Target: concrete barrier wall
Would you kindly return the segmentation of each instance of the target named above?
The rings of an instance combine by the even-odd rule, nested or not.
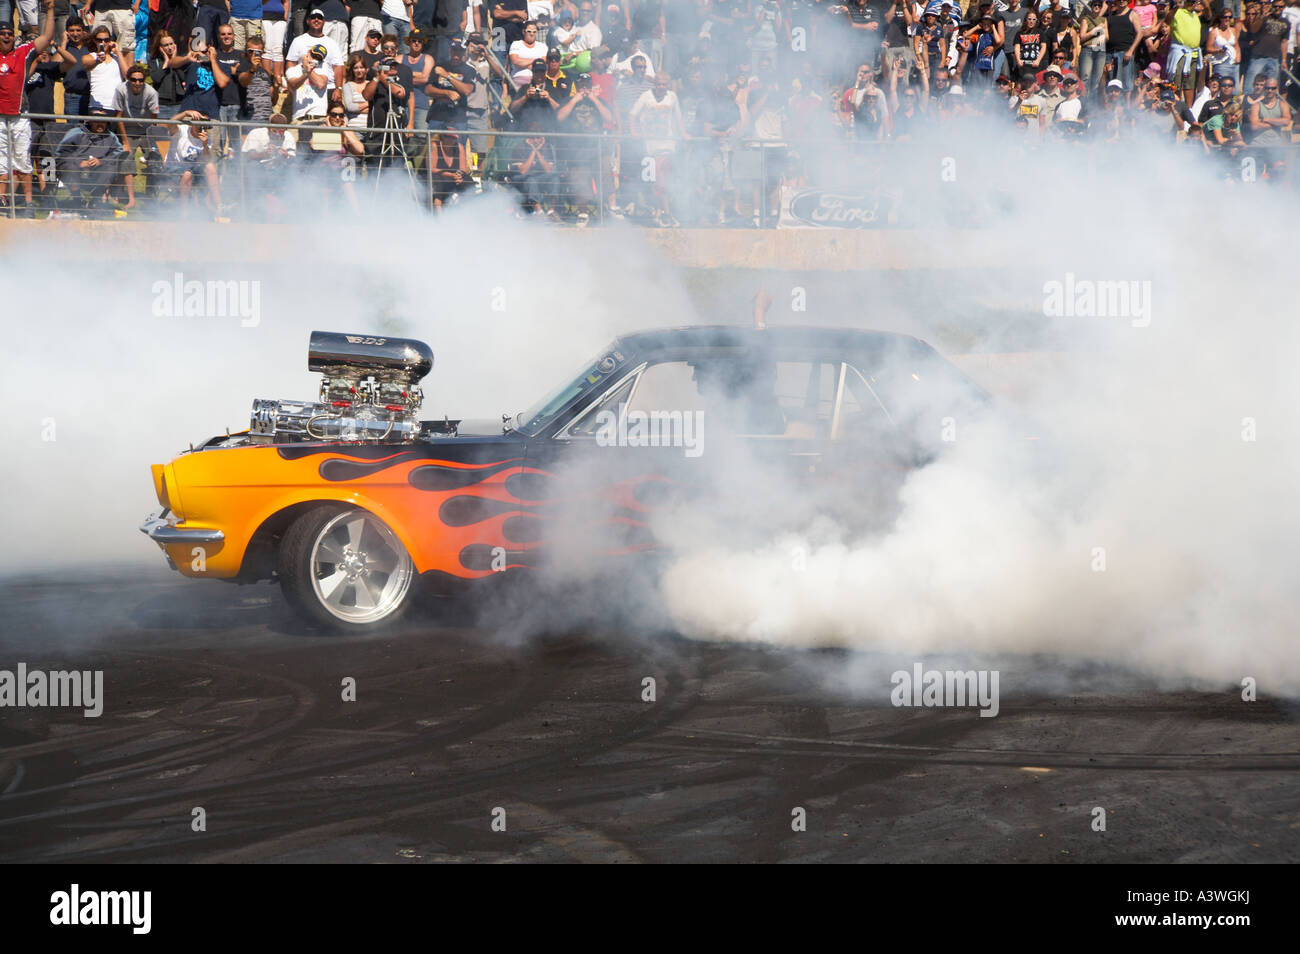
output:
[[[630,233],[681,267],[801,271],[845,271],[863,269],[949,268],[953,262],[966,269],[1005,265],[1005,257],[987,232],[972,230],[850,230],[818,229],[764,230],[704,229],[635,229],[619,225],[619,231]],[[183,249],[197,245],[205,249],[205,262],[248,262],[272,260],[317,229],[305,225],[188,224],[130,221],[41,221],[0,219],[0,253],[13,244],[24,244],[54,235],[93,242],[100,259],[123,260],[186,261]],[[607,243],[612,227],[580,229],[537,225],[554,231],[548,241],[568,246],[576,253]]]

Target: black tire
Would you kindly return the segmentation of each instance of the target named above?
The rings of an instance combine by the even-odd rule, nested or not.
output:
[[[298,614],[324,628],[338,632],[362,633],[385,629],[401,619],[415,601],[418,579],[411,559],[389,527],[368,510],[340,504],[323,504],[297,518],[285,533],[278,552],[277,573],[285,599]]]

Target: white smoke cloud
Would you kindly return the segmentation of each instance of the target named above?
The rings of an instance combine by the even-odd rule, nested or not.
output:
[[[849,528],[835,514],[861,499],[792,501],[789,481],[761,479],[710,441],[707,457],[746,488],[714,517],[755,522],[767,541],[725,547],[691,508],[666,512],[655,524],[671,551],[658,587],[584,596],[566,618],[615,620],[661,605],[672,627],[691,637],[910,655],[1049,656],[1124,665],[1178,684],[1224,686],[1251,674],[1276,691],[1300,691],[1300,593],[1293,568],[1300,513],[1292,500],[1300,451],[1293,295],[1272,247],[1294,219],[1294,198],[1267,188],[1207,184],[1199,166],[1131,146],[1131,161],[1111,177],[1068,155],[1028,154],[1016,168],[986,167],[945,188],[1014,195],[1005,209],[992,202],[977,217],[985,238],[1007,246],[1006,269],[931,271],[922,290],[898,273],[846,273],[834,279],[839,300],[863,304],[853,312],[812,309],[800,322],[895,328],[988,351],[1021,350],[1024,329],[1053,354],[1050,373],[1020,376],[1013,409],[969,427],[964,419],[947,454],[905,480],[896,522]],[[479,203],[432,222],[389,210],[366,222],[325,222],[265,270],[201,265],[205,243],[238,241],[238,226],[197,233],[182,268],[190,278],[260,278],[263,318],[255,330],[221,319],[154,318],[149,309],[152,282],[171,277],[171,264],[98,262],[93,250],[52,236],[7,257],[1,284],[12,315],[25,316],[11,340],[1,480],[13,502],[9,527],[24,546],[0,552],[0,572],[159,558],[134,527],[154,504],[147,466],[224,428],[242,429],[253,397],[312,397],[318,380],[304,369],[310,329],[403,334],[429,341],[438,357],[426,387],[426,416],[491,417],[526,406],[621,331],[699,321],[679,275],[630,231],[610,230],[600,245],[512,222],[504,204]],[[1081,280],[1151,282],[1151,319],[1043,316],[1044,286],[1070,272]],[[1234,229],[1216,238],[1207,187],[1234,201]],[[923,222],[937,222],[951,195],[913,192]],[[935,242],[935,256],[965,255],[976,238],[956,232],[951,246]],[[1018,314],[1004,326],[983,314],[978,303],[997,300]],[[1160,168],[1161,189],[1125,170]],[[40,439],[45,418],[56,421],[57,441]],[[977,156],[998,156],[991,143],[977,143]],[[552,605],[543,626],[564,625]]]

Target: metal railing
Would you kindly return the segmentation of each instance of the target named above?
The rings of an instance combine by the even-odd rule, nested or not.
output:
[[[786,224],[860,227],[895,223],[898,191],[939,189],[956,144],[937,140],[891,141],[846,138],[799,141],[684,139],[649,140],[638,136],[482,129],[422,130],[324,125],[318,121],[274,127],[264,123],[103,118],[109,133],[127,136],[130,149],[85,168],[67,148],[69,134],[86,127],[90,117],[27,113],[19,117],[2,117],[7,157],[14,154],[17,118],[31,124],[34,173],[46,184],[47,208],[59,215],[112,216],[133,191],[139,214],[163,218],[194,213],[196,206],[220,219],[287,220],[316,206],[298,201],[304,193],[357,209],[387,181],[390,193],[408,189],[412,201],[432,209],[487,192],[505,192],[517,202],[520,215],[539,214],[577,224],[624,217],[635,224],[712,226],[721,224],[771,227]],[[250,132],[268,128],[285,130],[295,147],[254,154],[244,148]],[[16,176],[7,181],[8,216],[17,216]],[[1078,148],[1119,153],[1123,145],[1079,143]],[[984,155],[976,161],[999,162],[997,155]],[[962,179],[982,181],[968,169]]]

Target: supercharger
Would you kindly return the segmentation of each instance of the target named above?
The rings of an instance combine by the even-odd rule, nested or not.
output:
[[[308,371],[323,374],[316,401],[256,399],[252,406],[249,436],[275,444],[311,441],[336,441],[382,443],[408,443],[420,437],[421,425],[416,416],[424,397],[419,382],[431,372],[434,356],[427,344],[413,339],[313,331],[309,342]]]

